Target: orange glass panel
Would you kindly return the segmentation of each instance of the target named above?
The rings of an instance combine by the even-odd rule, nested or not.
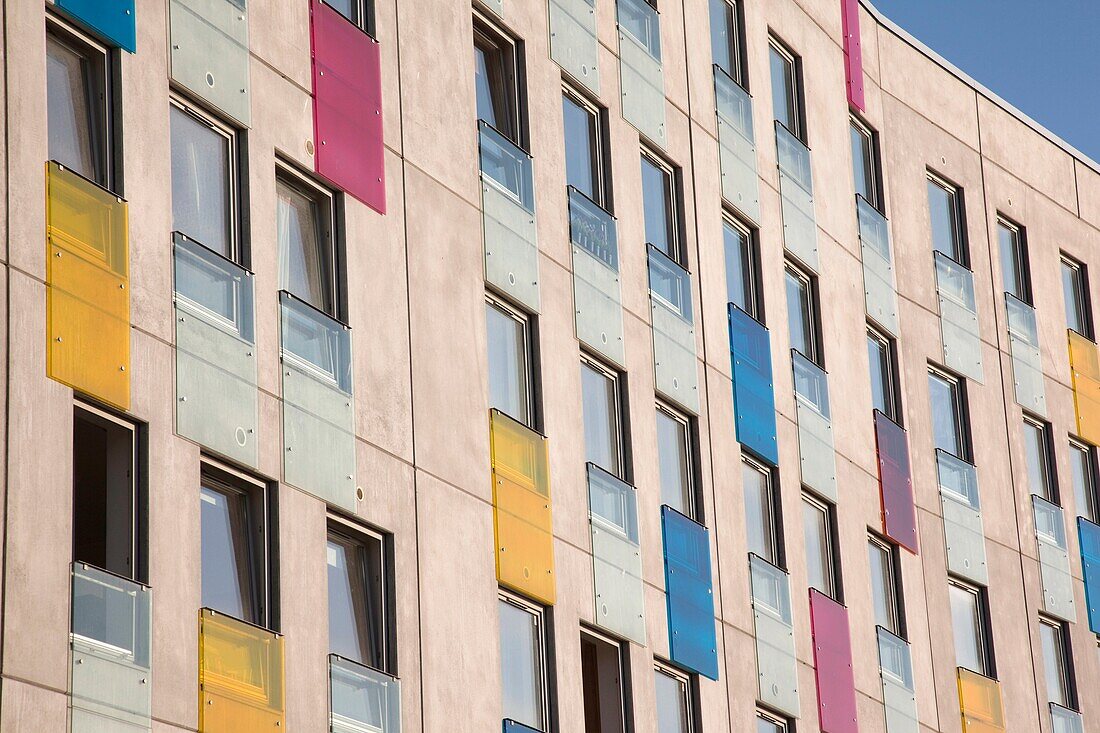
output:
[[[1100,443],[1100,360],[1096,344],[1087,338],[1069,329],[1068,334],[1069,353],[1078,435],[1086,440],[1095,444]]]
[[[497,553],[497,576],[500,583],[533,599],[549,604],[555,602],[555,585],[552,534],[552,515],[546,438],[494,409],[490,415],[491,448],[495,533]]]
[[[284,731],[284,642],[280,635],[204,608],[200,612],[199,689],[199,732],[204,733],[238,733],[242,731]]]
[[[958,672],[958,686],[962,719],[963,733],[1005,733],[1005,724],[1000,687],[997,681],[966,669],[959,667]]]
[[[56,163],[47,163],[46,209],[47,231],[47,375],[77,390],[124,409],[130,405],[130,313],[128,274],[128,207],[125,201]]]

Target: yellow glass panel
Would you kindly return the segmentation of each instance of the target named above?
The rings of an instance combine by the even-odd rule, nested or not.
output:
[[[1087,338],[1069,329],[1068,334],[1069,351],[1077,426],[1077,435],[1095,444],[1100,444],[1100,360],[1096,344]]]
[[[490,417],[495,536],[497,552],[497,576],[500,583],[533,599],[549,604],[555,602],[555,584],[552,533],[552,514],[549,479],[547,442],[545,437],[529,429],[498,411],[492,410]]]
[[[997,681],[966,669],[958,668],[958,685],[963,728],[963,733],[1005,733],[1005,724],[1000,687]]]
[[[238,733],[242,731],[284,731],[284,642],[280,635],[204,608],[200,613],[199,693],[199,732],[204,733]]]
[[[54,162],[47,163],[46,209],[47,231],[47,375],[77,390],[124,409],[130,405],[130,314],[128,272],[128,207],[125,201]]]

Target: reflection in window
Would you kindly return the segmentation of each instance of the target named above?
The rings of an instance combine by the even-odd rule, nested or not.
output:
[[[657,666],[654,671],[657,720],[657,733],[690,733],[693,729],[689,679],[663,666]]]
[[[477,23],[474,30],[475,82],[477,117],[496,129],[514,143],[519,143],[519,117],[517,103],[517,69],[515,48],[510,42]]]
[[[1094,449],[1090,446],[1076,441],[1070,441],[1070,471],[1074,494],[1077,515],[1084,517],[1090,521],[1097,522],[1096,469]]]
[[[563,118],[567,184],[576,188],[597,204],[604,205],[602,162],[602,134],[599,112],[577,94],[567,90],[563,94]]]
[[[897,392],[895,388],[892,346],[890,340],[873,329],[868,328],[867,335],[867,345],[870,371],[873,407],[892,419],[897,420],[896,397]]]
[[[1067,327],[1078,333],[1087,337],[1091,337],[1091,322],[1086,273],[1085,266],[1063,255],[1061,261],[1061,271]]]
[[[651,244],[672,260],[683,265],[679,245],[675,211],[676,201],[676,192],[674,178],[672,171],[647,154],[642,154],[641,161],[643,200],[643,209],[646,243]]]
[[[250,623],[262,623],[257,602],[258,582],[254,575],[254,560],[250,535],[253,520],[247,494],[204,480],[201,490],[202,605]]]
[[[695,501],[691,449],[691,437],[688,419],[678,415],[668,408],[658,404],[656,411],[658,451],[661,485],[661,497],[662,503],[695,520]]]
[[[796,138],[805,141],[801,128],[801,101],[795,57],[773,39],[769,45],[769,59],[774,119],[783,124]]]
[[[373,536],[363,543],[337,531],[330,531],[327,546],[327,569],[329,636],[329,649],[331,653],[380,670],[386,670],[385,643],[383,633],[384,616],[383,589],[383,554],[381,540]]]
[[[543,616],[541,611],[508,597],[500,598],[499,604],[500,642],[503,705],[502,716],[538,730],[546,730],[546,710],[547,702],[544,651],[544,631],[542,627]]]
[[[990,675],[986,642],[983,596],[980,589],[953,580],[949,586],[950,604],[956,656],[956,665],[986,675]]]
[[[713,63],[718,66],[732,79],[744,87],[744,81],[740,64],[742,38],[738,12],[735,0],[710,0],[710,23],[712,54]]]
[[[1028,257],[1025,237],[1022,229],[1002,219],[998,219],[997,230],[1003,281],[1005,291],[1022,301],[1030,304],[1031,300]]]
[[[618,380],[614,374],[585,358],[581,364],[581,378],[586,460],[621,478],[623,474],[622,447],[620,420],[621,412]]]
[[[1071,695],[1069,653],[1065,636],[1065,628],[1063,624],[1041,618],[1039,626],[1047,695],[1049,702],[1065,707],[1074,708],[1075,701]]]
[[[900,622],[900,606],[896,584],[896,573],[893,548],[884,542],[872,537],[868,543],[872,596],[876,624],[897,635],[901,635]]]
[[[725,218],[723,224],[727,301],[736,305],[754,318],[761,319],[756,299],[756,268],[752,234],[749,229],[738,223]],[[714,0],[721,2],[725,0]]]
[[[834,561],[830,507],[823,503],[803,494],[803,526],[807,565],[807,585],[835,599],[837,595],[835,565]]]
[[[233,136],[187,110],[173,104],[170,109],[171,139],[173,228],[227,258],[234,259],[232,190],[233,182]]]
[[[746,527],[747,550],[775,565],[779,565],[776,525],[775,495],[772,485],[772,475],[771,471],[753,461],[743,460],[742,469]]]
[[[809,277],[800,272],[788,264],[785,273],[785,285],[787,306],[788,326],[791,347],[816,364],[820,365],[816,347],[816,319],[811,281]]]
[[[529,324],[522,316],[494,300],[487,300],[486,308],[490,407],[500,410],[521,423],[531,426],[533,402],[531,392],[529,350]]]
[[[861,196],[874,208],[881,211],[881,205],[878,188],[877,157],[877,148],[874,135],[869,128],[853,118],[850,124],[850,139],[853,168],[853,175],[856,193]]]
[[[1051,460],[1048,433],[1046,425],[1033,419],[1025,417],[1023,424],[1023,434],[1029,492],[1053,503],[1058,503],[1054,484],[1051,473]]]
[[[324,0],[324,2],[332,7],[354,24],[370,34],[374,35],[373,10],[373,0]]]
[[[50,32],[46,39],[48,131],[50,159],[103,186],[109,186],[108,168],[107,95],[106,54],[100,51]]]
[[[960,193],[956,188],[929,173],[927,181],[927,187],[932,236],[933,251],[938,251],[960,264],[967,265],[967,261],[962,231],[962,217]]]
[[[280,176],[277,181],[277,234],[279,246],[280,288],[289,292],[321,311],[334,316],[335,312],[331,199],[318,192],[311,191],[302,185]]]
[[[956,380],[938,372],[929,370],[929,389],[934,442],[934,447],[966,461],[970,455],[965,431],[964,406],[960,383]]]

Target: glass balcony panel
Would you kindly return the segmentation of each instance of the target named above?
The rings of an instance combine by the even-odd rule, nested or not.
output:
[[[643,645],[646,641],[644,610],[644,594],[638,525],[636,489],[590,463],[587,468],[594,583],[595,621],[601,627]]]
[[[242,731],[285,731],[284,698],[284,642],[280,635],[207,609],[200,612],[199,655],[199,730],[205,733],[238,733]]]
[[[532,158],[484,122],[479,122],[485,268],[486,281],[537,312],[539,308],[539,271]]]
[[[505,719],[503,722],[503,733],[541,733],[543,732],[525,725],[509,719]]]
[[[963,733],[1002,733],[1006,730],[1000,686],[997,681],[963,668],[957,668],[960,705],[963,721]]]
[[[814,272],[818,271],[818,258],[817,235],[810,156],[810,150],[778,121],[775,123],[784,238],[784,248]]]
[[[827,374],[797,351],[791,350],[792,359],[798,428],[801,478],[802,483],[824,497],[833,501],[837,500],[836,475],[836,462],[830,415]]]
[[[151,590],[147,587],[83,563],[74,563],[72,568],[71,657],[70,695],[74,731],[96,730],[149,731],[151,724]]]
[[[984,381],[981,342],[974,290],[973,273],[939,251],[934,253],[941,322],[941,331],[944,360],[947,367],[979,383]]]
[[[657,11],[645,0],[617,0],[617,15],[619,32],[620,76],[623,118],[651,141],[663,147],[666,143],[665,100],[661,54],[659,17]]]
[[[739,442],[757,456],[774,466],[778,466],[777,429],[769,330],[731,302],[728,309],[736,435]]]
[[[964,578],[985,585],[988,581],[983,526],[979,500],[976,470],[974,466],[941,450],[936,450],[936,456],[949,571]]]
[[[284,291],[280,293],[284,461],[284,478],[286,482],[310,493],[333,505],[352,510],[356,507],[354,404],[351,389],[351,338],[350,329]]]
[[[555,584],[552,527],[552,511],[549,477],[547,439],[496,410],[490,412],[490,431],[497,569],[499,583],[551,606],[555,600]]]
[[[174,81],[246,127],[250,124],[251,100],[249,61],[248,13],[246,0],[169,0],[171,77]]]
[[[648,264],[653,336],[653,350],[656,386],[658,392],[694,414],[699,412],[698,369],[692,310],[692,295],[690,274],[651,245],[648,249]]]
[[[811,628],[818,696],[819,717],[821,730],[827,733],[858,733],[857,710],[851,644],[847,608],[815,589],[810,589]]]
[[[909,642],[881,627],[876,627],[880,669],[883,688],[883,695],[886,726],[886,733],[920,733]]]
[[[895,337],[899,334],[897,310],[897,297],[888,222],[885,217],[858,194],[856,198],[864,282],[866,312],[876,323]]]
[[[136,53],[135,0],[52,0],[55,7],[65,15],[109,43],[131,53]]]
[[[122,409],[128,409],[130,404],[130,306],[128,272],[128,207],[125,201],[53,162],[47,163],[46,208],[47,232],[47,375],[60,382]]]
[[[786,572],[755,555],[749,556],[758,677],[758,693],[760,701],[794,718],[799,717],[799,699],[795,648],[788,576]]]
[[[1100,444],[1100,360],[1095,343],[1074,331],[1068,330],[1069,353],[1077,428],[1076,434],[1093,444]]]
[[[662,519],[670,656],[673,663],[714,680],[718,680],[717,642],[715,624],[708,529],[667,506],[662,506]]]
[[[720,67],[714,65],[714,76],[722,189],[723,198],[753,222],[758,223],[760,219],[759,184],[751,96]]]
[[[483,4],[498,15],[502,17],[504,16],[504,5],[503,0],[482,0]]]
[[[616,220],[575,188],[569,187],[570,228],[573,257],[573,274],[576,334],[580,341],[620,366],[626,366]]]
[[[400,683],[397,679],[381,672],[335,655],[329,655],[330,677],[330,733],[401,733],[401,702]]]
[[[1033,494],[1032,499],[1037,539],[1044,610],[1051,615],[1071,623],[1076,623],[1076,611],[1063,512],[1062,508]]]
[[[380,44],[321,0],[311,0],[312,67],[316,148],[315,163],[317,172],[339,188],[381,213],[386,212],[385,155],[383,132]]]
[[[176,361],[176,433],[223,455],[250,466],[257,465],[257,425],[258,393],[254,335],[254,279],[252,274],[176,232],[174,238]]]
[[[1083,721],[1081,713],[1061,706],[1054,703],[1050,703],[1050,711],[1052,723],[1052,729],[1053,733],[1084,733]]]
[[[907,433],[903,428],[882,413],[876,410],[874,414],[880,489],[882,502],[884,531],[887,536],[915,554],[919,551],[918,546],[917,526]]]
[[[1082,564],[1087,615],[1090,630],[1096,633],[1100,633],[1100,526],[1082,517],[1078,517],[1078,533]]]
[[[596,94],[600,93],[600,84],[598,63],[599,47],[597,32],[595,0],[550,0],[550,35],[551,57],[565,71]]]
[[[1006,308],[1013,372],[1015,399],[1023,408],[1044,417],[1047,412],[1041,354],[1034,308],[1006,292]]]

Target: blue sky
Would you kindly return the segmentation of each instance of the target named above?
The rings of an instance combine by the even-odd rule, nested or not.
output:
[[[871,0],[890,19],[972,77],[1096,161],[1100,161],[1100,0]]]

